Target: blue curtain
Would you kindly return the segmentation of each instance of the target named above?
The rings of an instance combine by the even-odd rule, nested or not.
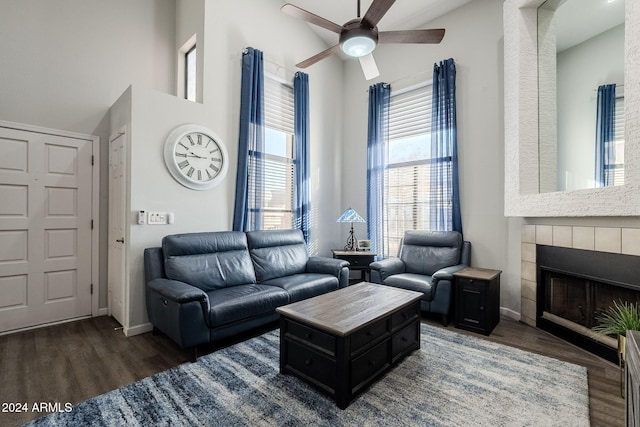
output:
[[[607,167],[614,162],[614,142],[615,95],[616,85],[613,84],[599,86],[597,100],[596,135],[595,172],[596,187],[604,187],[613,185],[613,171]]]
[[[242,63],[241,98],[238,161],[236,181],[236,192],[234,210],[233,231],[247,231],[259,229],[262,222],[262,191],[250,191],[251,186],[261,187],[264,180],[264,165],[263,160],[265,132],[264,127],[264,82],[263,53],[258,49],[248,48],[243,52]]]
[[[456,109],[456,87],[455,83],[456,71],[454,60],[450,58],[434,65],[433,78],[431,149],[430,226],[431,230],[450,230],[462,232],[462,225],[460,208],[458,169]]]
[[[388,137],[388,117],[391,87],[385,83],[379,83],[369,87],[368,129],[367,152],[367,224],[368,236],[371,241],[371,250],[381,258],[385,253],[384,240],[384,173],[387,162],[386,150]]]
[[[302,230],[305,241],[308,247],[310,240],[310,177],[309,154],[309,83],[308,74],[301,72],[297,72],[294,79],[294,150],[295,172],[293,206],[294,215],[293,222],[295,228]]]

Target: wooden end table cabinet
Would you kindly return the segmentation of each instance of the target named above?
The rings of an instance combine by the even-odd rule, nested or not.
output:
[[[280,373],[293,375],[334,397],[339,408],[344,410],[356,395],[364,390],[413,351],[420,348],[420,293],[363,282],[343,289],[278,308],[280,315]]]
[[[500,318],[499,310],[500,298],[500,277],[501,271],[488,269],[474,268],[469,267],[454,273],[455,317],[455,327],[479,333],[489,336],[499,322]]]
[[[350,251],[334,249],[332,253],[333,258],[344,260],[350,263],[349,270],[352,271],[360,271],[361,274],[360,281],[364,281],[368,279],[367,275],[370,273],[369,265],[375,261],[376,254],[369,251]],[[358,281],[350,280],[350,284]]]
[[[625,364],[624,368],[625,378],[621,382],[621,386],[625,385],[624,392],[626,411],[626,426],[640,427],[640,332],[636,331],[628,331],[626,336],[625,357]]]

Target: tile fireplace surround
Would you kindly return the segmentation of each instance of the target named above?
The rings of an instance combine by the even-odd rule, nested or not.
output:
[[[597,227],[564,225],[560,226],[552,225],[538,225],[524,224],[521,231],[521,321],[531,326],[536,326],[536,295],[537,279],[536,256],[536,244],[623,254],[640,256],[640,228]]]

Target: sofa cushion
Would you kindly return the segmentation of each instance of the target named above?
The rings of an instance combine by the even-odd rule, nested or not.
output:
[[[275,231],[252,231],[247,233],[247,241],[257,280],[260,283],[276,278],[282,277],[305,272],[308,259],[307,249],[301,230],[277,230]]]
[[[433,301],[433,292],[434,288],[432,285],[432,278],[429,276],[412,273],[400,273],[388,277],[384,280],[384,284],[390,286],[414,291],[423,293],[422,299],[428,301]]]
[[[192,233],[171,235],[164,238],[162,244],[165,261],[165,274],[169,279],[182,281],[205,291],[213,290],[235,285],[256,283],[255,273],[248,250],[245,233],[239,232],[210,232],[208,233]]]
[[[310,273],[302,273],[291,276],[276,278],[263,282],[264,285],[275,286],[283,289],[287,291],[290,297],[290,302],[294,302],[309,298],[332,291],[337,290],[339,283],[336,277],[324,274]]]
[[[240,321],[261,315],[273,312],[278,307],[289,303],[289,294],[284,290],[277,287],[254,284],[248,284],[218,289],[208,292],[210,306],[209,317],[211,327],[215,328],[219,326]]]
[[[400,257],[405,265],[405,272],[420,274],[430,276],[440,269],[446,267],[459,264],[462,245],[462,235],[457,232],[427,231],[416,231],[412,230],[405,233],[401,250]]]

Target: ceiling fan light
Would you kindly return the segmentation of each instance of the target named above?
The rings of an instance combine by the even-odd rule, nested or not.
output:
[[[375,49],[376,45],[376,41],[368,36],[358,35],[347,39],[342,42],[341,47],[344,53],[352,57],[360,57],[365,56],[369,54]]]

